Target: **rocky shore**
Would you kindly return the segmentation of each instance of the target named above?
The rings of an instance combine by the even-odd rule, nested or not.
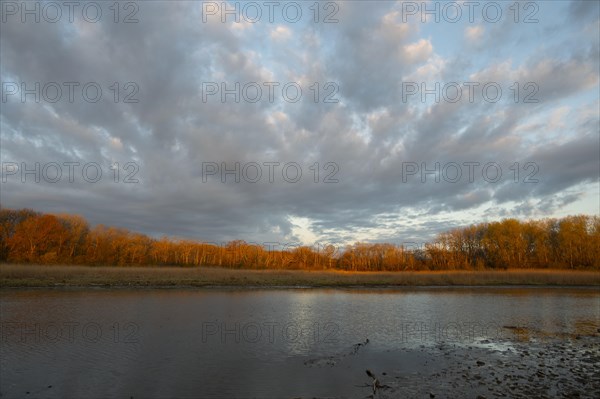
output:
[[[481,340],[468,343],[439,342],[422,345],[412,348],[392,349],[382,352],[374,351],[362,342],[359,350],[305,361],[305,367],[338,368],[346,369],[359,378],[355,385],[358,397],[367,398],[502,398],[600,398],[600,335],[597,331],[582,335],[540,335],[528,330],[525,336],[524,329],[506,326],[507,336],[493,341]]]

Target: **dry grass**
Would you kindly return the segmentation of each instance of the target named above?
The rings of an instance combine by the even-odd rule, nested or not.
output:
[[[146,267],[112,267],[24,265],[4,264],[0,266],[0,287],[45,287],[64,286],[77,287],[96,286],[119,287],[123,286],[142,287],[191,287],[214,286],[300,286],[325,287],[364,286],[368,287],[383,286],[447,286],[456,285],[479,286],[508,285],[573,286],[600,286],[600,272],[593,271],[545,270],[530,270],[516,269],[505,271],[462,271],[410,272],[354,272],[332,271],[250,270],[237,270],[218,268]]]

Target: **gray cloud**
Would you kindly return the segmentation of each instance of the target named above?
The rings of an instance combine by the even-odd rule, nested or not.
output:
[[[339,24],[285,23],[240,26],[216,21],[203,24],[198,2],[176,2],[168,7],[160,2],[141,3],[138,24],[115,24],[108,18],[96,23],[21,24],[16,18],[1,24],[1,82],[24,81],[30,87],[36,82],[97,82],[103,89],[103,98],[95,104],[78,98],[73,102],[20,102],[18,95],[1,104],[1,162],[33,163],[96,162],[103,166],[103,178],[95,184],[77,178],[75,182],[20,182],[19,176],[9,176],[1,188],[2,207],[32,207],[43,211],[80,213],[95,223],[121,226],[158,236],[165,234],[214,241],[239,238],[257,242],[307,239],[293,218],[308,218],[314,235],[331,241],[428,239],[438,231],[475,221],[476,217],[532,216],[552,214],[582,198],[581,188],[598,182],[598,50],[579,39],[590,33],[566,23],[559,26],[564,37],[543,45],[540,38],[526,40],[533,52],[522,60],[496,59],[483,50],[471,61],[461,54],[444,58],[432,43],[445,42],[436,36],[431,42],[427,24],[402,22],[395,2],[340,2]],[[410,78],[433,82],[438,79],[501,83],[507,94],[499,103],[462,99],[456,103],[403,101],[401,81]],[[262,98],[260,102],[221,103],[217,95],[203,102],[202,82],[228,82],[302,82],[303,98],[297,103]],[[266,166],[260,182],[220,183],[220,175],[203,182],[202,164],[208,162],[239,164],[279,162],[274,182],[269,184]],[[402,173],[409,161],[451,173],[445,166],[452,162],[462,166],[462,178],[454,183],[434,176]],[[508,88],[514,81],[538,83],[539,104],[511,103]],[[479,167],[472,182],[467,177],[465,162],[498,163],[504,176],[498,183],[485,180]],[[338,103],[314,103],[309,86],[317,81],[321,85],[335,81],[339,86]],[[129,92],[122,85],[133,81],[139,89],[136,103],[114,102],[109,86],[119,81],[121,97]],[[492,33],[486,36],[503,49],[515,44],[529,31],[521,26],[503,39]],[[281,165],[295,161],[302,167],[302,179],[296,183],[287,183],[281,174]],[[123,183],[127,161],[139,164],[138,184]],[[538,183],[523,184],[526,162],[536,162]],[[323,179],[335,169],[324,169],[328,161],[337,164],[336,183],[324,184]],[[289,37],[273,40],[273,30],[280,25],[289,29]],[[591,13],[575,3],[569,8],[575,17]],[[516,183],[510,167],[518,161],[522,169]],[[114,182],[113,162],[119,162],[119,183]],[[565,41],[579,45],[554,53]],[[312,165],[319,162],[317,183]],[[463,42],[462,34],[446,40]],[[499,25],[485,27],[493,33]]]

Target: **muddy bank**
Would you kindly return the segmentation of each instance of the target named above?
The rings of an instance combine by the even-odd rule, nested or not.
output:
[[[335,369],[344,370],[355,378],[354,384],[358,397],[369,398],[390,398],[407,397],[430,398],[498,398],[502,397],[525,398],[552,398],[556,397],[575,398],[600,398],[600,375],[597,368],[600,363],[600,334],[596,333],[566,337],[531,336],[525,340],[519,331],[511,337],[492,341],[480,340],[469,344],[442,342],[410,348],[378,352],[366,345],[355,353],[350,352],[306,360],[305,367],[322,369],[323,373],[338,374]],[[507,327],[508,335],[512,334],[511,329]]]

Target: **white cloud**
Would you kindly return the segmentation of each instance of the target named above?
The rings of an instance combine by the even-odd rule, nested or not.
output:
[[[272,39],[276,41],[287,41],[292,36],[292,32],[290,28],[287,27],[282,25],[278,25],[277,27],[271,30],[270,35],[271,39]]]
[[[426,61],[433,53],[433,46],[430,40],[426,39],[421,39],[414,43],[404,46],[403,51],[403,59],[410,63],[420,63]]]
[[[407,37],[411,30],[411,26],[407,23],[402,22],[400,12],[396,11],[392,11],[382,16],[381,23],[379,29],[383,36],[392,41],[401,42]]]
[[[109,143],[111,148],[115,150],[121,150],[123,149],[123,145],[121,139],[117,137],[111,137]]]
[[[568,115],[571,109],[569,106],[562,106],[553,110],[550,117],[548,121],[548,128],[553,130],[556,129],[564,129],[566,126],[566,121],[565,119]]]
[[[465,28],[464,35],[466,39],[470,42],[474,43],[479,42],[482,38],[485,32],[485,30],[481,25],[478,25],[474,26],[470,26]]]

